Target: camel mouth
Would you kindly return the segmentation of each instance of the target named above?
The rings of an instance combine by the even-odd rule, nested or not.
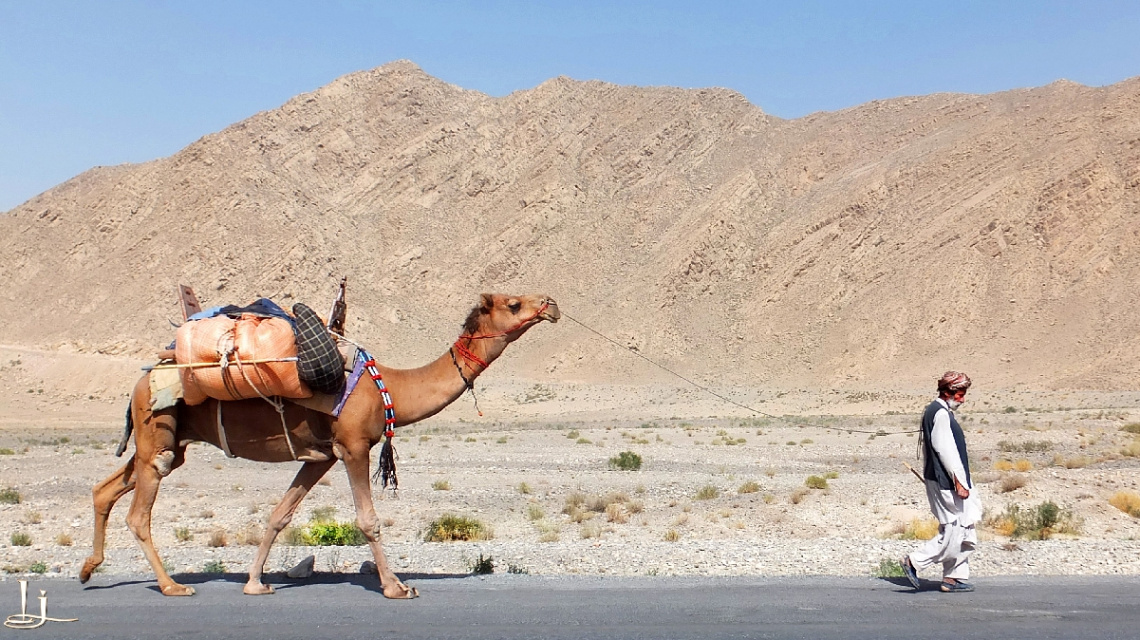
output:
[[[546,307],[538,317],[552,323],[556,323],[560,320],[561,315],[556,302],[552,299],[546,299],[545,302]]]

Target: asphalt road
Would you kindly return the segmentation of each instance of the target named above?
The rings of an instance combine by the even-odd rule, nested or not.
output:
[[[242,596],[243,574],[177,576],[182,582],[195,585],[198,595],[186,599],[160,596],[152,579],[96,575],[86,587],[74,580],[46,579],[29,581],[29,609],[39,613],[39,589],[47,590],[48,617],[80,619],[74,623],[50,622],[35,630],[0,629],[0,638],[200,638],[204,639],[423,638],[627,638],[631,639],[810,638],[986,638],[1140,638],[1140,577],[1035,578],[981,578],[972,594],[941,594],[933,581],[916,593],[901,579],[814,577],[790,578],[543,577],[520,575],[465,576],[405,575],[406,582],[419,587],[422,597],[413,601],[386,601],[379,593],[376,577],[323,573],[301,582],[270,576],[278,594],[262,597]],[[15,578],[0,582],[0,617],[19,612],[19,587]]]

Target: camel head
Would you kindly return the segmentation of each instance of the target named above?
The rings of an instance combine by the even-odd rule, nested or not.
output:
[[[507,344],[517,339],[531,327],[543,321],[557,322],[561,316],[556,302],[550,297],[543,295],[530,295],[516,296],[484,293],[481,297],[480,303],[473,308],[463,326],[463,335],[469,337],[504,337]]]

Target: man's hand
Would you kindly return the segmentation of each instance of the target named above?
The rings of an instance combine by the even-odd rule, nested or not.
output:
[[[959,482],[956,476],[954,477],[955,487],[955,491],[958,496],[963,499],[967,499],[970,494],[969,490]]]

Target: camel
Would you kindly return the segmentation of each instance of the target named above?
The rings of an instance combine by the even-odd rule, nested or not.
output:
[[[293,481],[271,515],[243,590],[246,595],[274,594],[273,586],[261,582],[264,566],[276,537],[289,523],[304,497],[338,460],[343,461],[353,497],[356,521],[372,552],[385,598],[417,598],[418,590],[404,585],[390,568],[381,545],[380,522],[373,504],[369,474],[370,450],[385,437],[385,410],[379,389],[365,375],[350,394],[338,418],[286,400],[283,415],[261,399],[220,402],[213,400],[191,407],[181,402],[169,409],[152,412],[149,380],[145,374],[135,386],[128,411],[128,428],[134,424],[135,452],[126,463],[93,488],[94,516],[93,552],[79,574],[83,584],[103,561],[107,519],[117,500],[135,489],[126,522],[155,573],[160,591],[167,596],[193,596],[194,588],[175,582],[164,568],[151,537],[151,515],[161,480],[184,463],[187,444],[200,441],[228,449],[234,456],[261,462],[304,461]],[[516,296],[483,293],[480,303],[472,309],[456,342],[439,358],[420,368],[400,370],[377,365],[395,409],[396,429],[435,415],[472,387],[473,381],[514,341],[542,320],[557,322],[561,315],[555,302],[545,295]],[[225,446],[220,443],[218,416],[223,415]],[[289,439],[283,434],[283,420],[289,431]]]

